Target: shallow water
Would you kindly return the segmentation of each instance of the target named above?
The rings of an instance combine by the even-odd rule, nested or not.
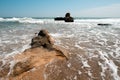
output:
[[[79,80],[78,77],[83,74],[87,74],[88,75],[90,80],[96,79],[97,80],[110,80],[108,79],[115,80],[120,80],[120,20],[119,18],[115,19],[110,18],[108,19],[75,19],[75,22],[71,23],[66,23],[62,21],[55,21],[52,19],[43,19],[23,18],[9,18],[3,19],[5,18],[0,18],[0,55],[3,56],[13,55],[21,52],[30,47],[31,38],[36,34],[33,33],[39,32],[40,29],[47,29],[50,33],[50,35],[56,40],[55,44],[59,45],[65,48],[70,52],[69,55],[71,56],[69,61],[68,61],[66,65],[72,72],[73,68],[79,73],[74,72],[71,78],[71,80]],[[99,23],[110,24],[112,25],[104,26],[100,26],[96,25]],[[95,65],[94,67],[92,64],[96,64],[98,73],[94,74],[95,70],[94,69]],[[85,71],[82,70],[85,68]],[[78,67],[75,66],[77,65]]]

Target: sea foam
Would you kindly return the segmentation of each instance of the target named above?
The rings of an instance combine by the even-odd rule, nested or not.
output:
[[[28,18],[26,17],[22,18],[18,18],[12,17],[14,18],[0,18],[0,22],[13,22],[26,23],[42,23],[45,22],[39,19]]]

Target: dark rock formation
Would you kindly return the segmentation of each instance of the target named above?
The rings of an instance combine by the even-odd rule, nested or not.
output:
[[[65,16],[66,17],[58,17],[54,18],[54,20],[59,21],[64,20],[66,22],[74,22],[74,20],[70,15],[70,13],[66,13]]]
[[[74,22],[73,18],[71,17],[65,17],[65,22]]]
[[[59,21],[65,20],[65,18],[63,17],[57,17],[55,18],[54,19],[54,20]]]
[[[112,24],[103,23],[100,23],[96,25],[103,26],[111,26]]]
[[[58,52],[60,53],[57,55],[66,57],[66,59],[68,59],[66,55],[59,49],[54,46],[54,40],[49,34],[47,30],[40,30],[40,33],[39,31],[38,36],[34,37],[31,42],[31,48],[43,47],[44,48],[50,50],[54,50]]]
[[[70,13],[66,13],[65,18],[65,22],[74,22],[73,18],[70,16]]]
[[[32,48],[41,47],[49,49],[52,49],[53,47],[54,41],[50,36],[47,30],[40,30],[40,33],[39,31],[38,36],[34,37],[31,42],[31,46]]]

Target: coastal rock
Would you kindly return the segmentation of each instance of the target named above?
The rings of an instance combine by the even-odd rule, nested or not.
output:
[[[47,30],[40,30],[40,33],[39,31],[38,36],[36,36],[32,39],[31,44],[32,49],[33,48],[38,47],[43,47],[48,49],[52,49],[54,44],[54,41],[49,34]]]
[[[70,13],[66,13],[65,18],[65,22],[74,22],[73,18],[70,16]]]
[[[33,66],[30,61],[32,60],[28,59],[25,61],[21,61],[16,63],[13,68],[13,71],[11,75],[13,76],[17,76],[23,73],[28,71],[33,68]]]
[[[111,26],[112,24],[103,23],[100,23],[96,25],[103,26]]]
[[[66,13],[65,16],[66,17],[58,17],[54,18],[54,20],[59,21],[65,20],[63,21],[67,22],[74,22],[73,16],[72,18],[70,15],[70,13]]]
[[[9,73],[10,67],[10,63],[6,63],[5,65],[0,66],[1,67],[0,72],[0,77],[4,77],[5,76]]]
[[[65,22],[74,22],[73,18],[71,17],[65,17]]]
[[[65,18],[63,17],[57,17],[55,18],[54,19],[54,20],[59,21],[65,20]]]
[[[36,36],[32,39],[31,44],[31,48],[42,47],[49,50],[53,50],[59,52],[59,55],[66,57],[67,60],[67,56],[58,48],[57,49],[55,45],[54,47],[54,40],[49,34],[47,30],[40,30],[40,33],[39,31],[38,36]]]
[[[46,80],[45,74],[47,69],[47,65],[49,65],[55,62],[64,61],[66,61],[67,56],[63,54],[68,54],[67,51],[66,51],[55,45],[54,45],[52,41],[53,41],[46,30],[40,30],[40,31],[37,37],[38,37],[38,39],[34,38],[32,39],[31,44],[31,48],[25,50],[23,53],[17,54],[13,56],[9,56],[5,59],[6,61],[7,62],[3,64],[3,60],[0,60],[0,80]],[[40,42],[39,44],[37,43]],[[47,40],[44,40],[45,39]],[[51,46],[48,46],[49,45]]]

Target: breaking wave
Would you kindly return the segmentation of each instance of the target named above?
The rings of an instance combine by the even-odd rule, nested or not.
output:
[[[32,24],[37,23],[51,22],[54,23],[55,22],[53,18],[41,18],[43,17],[39,18],[34,18],[26,17],[20,18],[14,17],[12,18],[0,18],[0,22],[13,22],[26,23],[32,23],[30,24],[34,23]],[[117,24],[119,23],[120,25],[120,18],[111,18],[99,19],[95,18],[97,19],[92,18],[94,19],[90,18],[92,19],[84,19],[80,18],[80,19],[75,18],[74,23],[75,24],[76,24],[80,23],[78,24],[83,23],[104,23]],[[65,21],[57,21],[57,23],[62,23]]]
[[[18,18],[12,17],[14,18],[0,18],[0,22],[13,22],[26,23],[43,23],[44,21],[40,19],[28,18],[26,17],[22,18]]]

